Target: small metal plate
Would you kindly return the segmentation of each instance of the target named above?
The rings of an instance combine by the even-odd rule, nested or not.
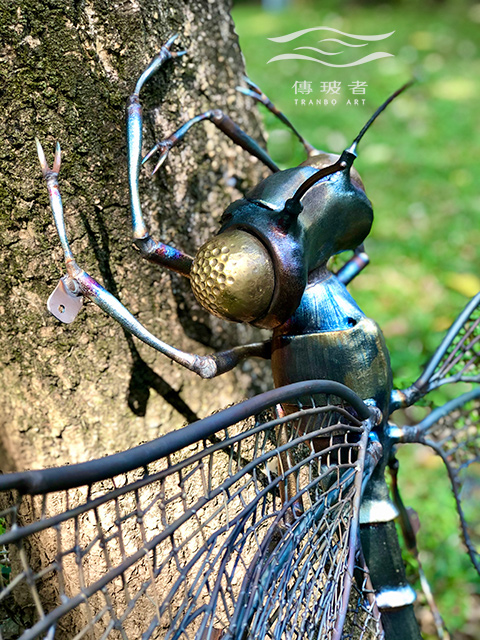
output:
[[[64,323],[70,323],[74,321],[82,306],[83,302],[83,297],[80,295],[78,296],[71,292],[67,289],[62,278],[50,296],[47,302],[47,308],[54,317]]]

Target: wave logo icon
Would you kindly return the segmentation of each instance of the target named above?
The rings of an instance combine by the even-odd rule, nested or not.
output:
[[[319,43],[326,42],[334,42],[349,48],[358,48],[367,46],[370,42],[374,42],[383,40],[391,36],[394,32],[376,35],[358,35],[346,33],[330,27],[319,26],[305,29],[282,36],[268,39],[274,42],[281,43],[287,43],[302,37],[308,33],[322,31],[332,32],[355,41],[365,41],[362,43],[357,43],[347,42],[338,38],[325,38],[318,41]],[[287,53],[278,55],[268,60],[267,64],[274,62],[285,60],[306,60],[316,62],[323,65],[337,68],[358,66],[372,61],[387,57],[394,57],[394,55],[386,52],[375,52],[362,57],[354,61],[343,64],[337,64],[329,62],[321,57],[297,53]],[[298,46],[293,51],[312,51],[321,56],[336,56],[344,53],[344,50],[333,52],[329,52],[313,46]]]

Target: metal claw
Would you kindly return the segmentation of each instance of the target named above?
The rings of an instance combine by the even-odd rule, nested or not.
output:
[[[243,78],[247,85],[256,93],[260,95],[263,93],[258,85],[257,85],[247,76],[243,76]]]
[[[235,89],[239,92],[254,99],[257,99],[258,94],[252,90],[241,86],[236,86]]]
[[[61,150],[59,142],[56,143],[55,155],[52,169],[48,166],[43,148],[38,138],[35,137],[36,148],[42,171],[43,177],[46,179],[48,175],[53,173],[57,175],[59,174],[61,163]]]
[[[162,146],[162,142],[157,142],[152,148],[144,157],[141,162],[142,165],[146,163],[161,147]]]
[[[154,169],[153,170],[151,175],[153,176],[163,164],[167,157],[169,152],[169,147],[165,147],[161,154],[159,159]]]
[[[158,150],[162,149],[159,159],[151,175],[153,176],[160,167],[161,167],[168,155],[171,145],[162,140],[161,142],[157,142],[141,161],[142,165],[146,163]]]
[[[54,173],[59,174],[61,163],[61,149],[60,144],[57,140],[56,144],[54,160],[53,169],[52,169]]]
[[[35,137],[35,142],[43,176],[46,181],[50,203],[59,239],[64,252],[65,261],[68,275],[64,276],[50,296],[47,303],[48,310],[59,320],[65,323],[72,323],[80,311],[83,302],[82,293],[75,278],[81,271],[76,263],[67,238],[62,201],[58,185],[58,175],[61,164],[61,148],[59,142],[56,143],[54,162],[52,169],[48,166],[43,148],[39,140]]]
[[[35,137],[35,141],[37,150],[37,152],[41,167],[44,179],[49,171],[49,169],[43,149],[42,145],[37,137]]]
[[[63,206],[58,184],[58,175],[61,163],[61,148],[59,142],[56,143],[54,162],[51,170],[46,160],[42,145],[36,137],[35,139],[36,145],[43,176],[46,181],[50,203],[60,242],[62,246],[64,253],[68,274],[73,278],[78,271],[78,267],[74,259],[67,237],[64,218]]]
[[[131,97],[135,96],[138,97],[142,87],[145,83],[167,60],[183,56],[188,51],[184,50],[179,52],[173,52],[169,49],[179,35],[174,33],[167,41],[160,49],[160,50],[152,60],[148,66],[141,75],[137,81],[134,92]]]
[[[164,47],[168,50],[169,50],[171,46],[179,36],[179,34],[177,33],[170,36],[170,37],[164,45]]]
[[[175,58],[180,57],[186,54],[188,50],[184,50],[177,52],[172,52],[170,49],[171,46],[179,36],[178,32],[177,34],[172,35],[163,46],[162,48],[166,50],[169,54],[170,57]]]
[[[56,143],[54,161],[52,169],[48,166],[43,148],[38,138],[35,137],[36,148],[42,171],[43,177],[47,178],[48,175],[53,173],[57,175],[59,174],[61,163],[61,148],[59,142]]]

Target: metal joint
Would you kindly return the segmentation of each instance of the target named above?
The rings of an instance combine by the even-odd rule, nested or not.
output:
[[[386,436],[390,439],[393,444],[402,443],[407,443],[418,442],[419,433],[419,429],[416,425],[412,426],[407,425],[400,427],[394,424],[389,423],[385,428],[385,432]]]

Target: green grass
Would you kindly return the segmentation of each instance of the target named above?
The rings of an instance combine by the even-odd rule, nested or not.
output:
[[[377,216],[366,246],[373,262],[368,269],[351,287],[365,312],[380,322],[389,343],[395,374],[400,379],[412,379],[439,341],[441,333],[480,286],[478,267],[480,239],[480,195],[476,183],[476,166],[480,151],[480,120],[477,115],[480,102],[480,60],[477,47],[479,23],[469,23],[467,11],[442,4],[421,12],[410,5],[363,7],[349,5],[341,17],[329,8],[336,3],[322,2],[323,11],[313,11],[308,5],[277,14],[265,13],[256,6],[238,6],[233,13],[249,74],[313,144],[328,151],[339,152],[356,134],[378,105],[392,92],[415,74],[423,79],[388,109],[373,126],[360,145],[357,164]],[[335,70],[314,63],[293,61],[266,63],[270,58],[292,46],[269,42],[268,38],[308,26],[327,23],[345,31],[356,33],[381,33],[395,30],[395,34],[382,44],[394,57],[351,68]],[[317,87],[323,81],[340,80],[345,87],[358,79],[368,83],[365,106],[298,107],[294,103],[293,82],[308,79]],[[265,114],[271,154],[282,167],[292,166],[304,159],[302,147],[272,114]]]
[[[384,112],[361,141],[357,165],[375,210],[375,223],[366,245],[372,263],[350,288],[362,309],[382,326],[390,350],[396,386],[410,384],[418,375],[447,328],[469,299],[480,289],[480,196],[477,176],[480,153],[480,40],[480,5],[435,2],[421,8],[417,3],[373,4],[369,6],[343,4],[325,0],[320,4],[298,3],[281,13],[266,13],[255,5],[237,5],[233,14],[247,66],[247,72],[311,143],[325,151],[340,152],[354,137],[381,101],[414,75],[420,81]],[[443,614],[452,629],[462,629],[471,614],[473,590],[480,591],[480,584],[458,542],[456,513],[444,470],[423,453],[407,448],[401,452],[405,500],[419,511],[422,523],[419,544],[423,551],[422,558]],[[394,53],[393,57],[350,68],[334,69],[308,61],[285,61],[266,64],[270,57],[334,34],[317,35],[308,42],[287,45],[272,42],[267,39],[316,25],[328,25],[345,32],[367,34],[395,32],[391,38],[364,49]],[[282,168],[293,166],[305,159],[301,145],[272,114],[264,113],[270,153]],[[341,81],[343,89],[336,106],[296,106],[293,85],[296,81],[311,80],[314,91],[307,97],[324,98],[318,89],[322,81]],[[348,84],[357,81],[367,82],[365,105],[347,106]],[[439,403],[459,392],[445,388],[435,398]],[[415,418],[414,410],[407,419]]]
[[[417,445],[406,445],[401,448],[398,456],[400,460],[400,474],[399,478],[403,496],[409,506],[413,507],[419,516],[421,525],[417,538],[420,557],[441,613],[451,631],[464,630],[475,609],[478,609],[478,595],[480,588],[480,581],[467,555],[463,550],[459,532],[458,519],[453,496],[441,459],[428,449]],[[475,633],[471,633],[472,638],[479,637],[478,619]],[[420,594],[420,585],[418,581],[414,584]],[[428,640],[436,636],[425,636]]]

